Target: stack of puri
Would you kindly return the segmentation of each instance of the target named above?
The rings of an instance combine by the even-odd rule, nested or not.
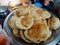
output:
[[[59,28],[60,26],[60,20],[56,17],[50,18],[51,16],[51,14],[47,11],[35,6],[36,5],[31,5],[33,4],[26,6],[20,6],[12,16],[12,18],[11,16],[8,22],[9,26],[12,28],[13,32],[13,33],[17,38],[21,38],[22,39],[28,43],[40,43],[40,42],[48,40],[51,36],[52,34],[52,30],[55,30]],[[47,18],[48,20],[49,21],[46,20]]]

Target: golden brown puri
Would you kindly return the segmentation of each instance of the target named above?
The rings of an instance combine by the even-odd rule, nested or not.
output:
[[[43,11],[43,13],[41,15],[43,19],[47,19],[51,17],[51,14],[47,11]]]
[[[15,23],[18,18],[17,16],[12,16],[8,22],[9,25],[12,29],[17,28]]]
[[[36,22],[42,19],[42,18],[36,11],[36,9],[32,9],[29,11],[29,15],[30,15],[34,18],[35,22]]]
[[[20,34],[20,30],[18,28],[14,28],[13,31],[14,36],[19,37],[17,38],[21,38],[19,32]]]
[[[21,23],[26,27],[30,25],[28,24],[31,24],[32,18],[31,16],[27,15],[22,19]]]
[[[31,28],[31,27],[34,23],[34,21],[32,17],[30,17],[27,15],[28,16],[23,16],[19,17],[19,18],[16,22],[16,26],[20,29],[27,29]]]
[[[35,23],[30,29],[25,31],[24,34],[26,37],[27,38],[35,43],[40,43],[42,41],[46,41],[50,36],[48,35],[51,35],[49,29],[49,28],[44,21],[40,21],[42,22],[38,21],[40,22]]]
[[[55,30],[59,28],[60,26],[60,20],[57,18],[55,17],[48,20],[48,24],[50,28],[50,29]]]
[[[28,14],[30,10],[31,6],[22,6],[18,8],[16,12],[19,14],[16,16],[24,16]]]
[[[24,35],[24,30],[20,30],[20,35],[22,39],[28,43],[33,43],[27,39]]]

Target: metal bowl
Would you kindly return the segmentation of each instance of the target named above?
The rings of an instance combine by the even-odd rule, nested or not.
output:
[[[0,6],[0,12],[5,12],[7,10],[7,6]]]
[[[0,6],[0,18],[5,18],[8,14],[9,12],[7,8],[9,7],[5,6]]]
[[[12,15],[13,17],[13,14],[17,11],[15,10],[11,12],[6,18],[4,22],[4,26],[3,27],[6,32],[8,35],[9,36],[12,38],[14,45],[36,45],[38,44],[29,44],[25,42],[21,39],[17,38],[13,35],[12,30],[9,26],[8,24],[8,20],[9,20]],[[42,42],[39,44],[38,45],[55,45],[60,39],[60,28],[58,29],[55,31],[54,30],[50,38],[44,42]],[[51,15],[53,15],[52,13]]]

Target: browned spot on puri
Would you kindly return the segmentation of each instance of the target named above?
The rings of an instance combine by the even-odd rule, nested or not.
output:
[[[28,25],[32,22],[31,21],[30,17],[26,16],[22,19],[22,22],[21,22],[24,26],[28,27],[26,26]]]
[[[40,32],[40,24],[34,24],[29,31],[29,33],[30,37],[35,38],[39,38]]]

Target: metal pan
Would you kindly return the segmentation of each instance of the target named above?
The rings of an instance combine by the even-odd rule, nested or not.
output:
[[[12,15],[17,11],[15,10],[11,12],[6,18],[4,22],[4,23],[3,27],[6,32],[8,35],[9,36],[12,38],[14,45],[56,45],[56,44],[60,39],[60,28],[58,29],[56,30],[58,31],[53,31],[53,33],[51,37],[46,41],[39,44],[29,44],[25,42],[21,39],[16,38],[13,34],[12,31],[13,30],[9,27],[8,22],[8,21]],[[53,15],[53,13],[50,14]]]

